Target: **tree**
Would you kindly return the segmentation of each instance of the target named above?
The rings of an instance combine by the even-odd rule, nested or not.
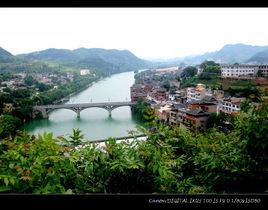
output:
[[[184,68],[182,74],[181,72],[181,77],[192,77],[196,75],[197,73],[197,68],[192,66],[187,66],[189,67]]]
[[[247,112],[252,108],[252,106],[249,100],[250,99],[246,99],[246,100],[241,102],[240,106],[240,110],[246,113]]]
[[[30,86],[34,85],[35,81],[33,77],[31,75],[27,75],[24,80],[25,81],[25,85],[26,83],[29,87]]]
[[[170,88],[170,82],[167,80],[165,80],[162,84],[163,88],[164,87],[168,92]]]
[[[243,112],[236,122],[236,127],[237,135],[241,141],[245,141],[245,148],[244,152],[249,156],[251,161],[249,167],[250,165],[250,173],[248,173],[246,178],[250,184],[251,192],[259,192],[264,191],[268,189],[268,165],[267,167],[268,155],[267,153],[268,149],[268,136],[267,138],[268,130],[268,102],[264,102],[259,107],[249,110],[247,113]]]
[[[42,92],[47,91],[51,89],[51,86],[46,84],[37,82],[36,87],[37,88],[38,88],[40,92]]]
[[[233,120],[231,116],[223,112],[218,113],[220,114],[214,113],[210,113],[209,116],[207,124],[208,129],[209,128],[213,128],[217,127],[225,131],[229,131],[233,129]]]
[[[154,110],[148,106],[144,100],[139,100],[135,106],[134,109],[134,114],[142,121],[147,123],[151,123],[155,118]]]
[[[21,120],[18,118],[11,115],[3,114],[5,115],[0,116],[0,138],[4,138],[13,136],[15,135],[18,128],[21,124]]]
[[[262,71],[260,70],[258,70],[257,75],[259,77],[263,77]]]
[[[216,74],[220,75],[221,74],[220,65],[216,63],[213,61],[206,61],[204,62],[200,65],[203,69],[203,73],[214,74],[214,75]]]
[[[78,128],[77,129],[73,129],[73,134],[69,136],[71,138],[70,142],[72,146],[77,146],[81,144],[82,140],[84,137],[84,135],[83,135],[81,130]]]

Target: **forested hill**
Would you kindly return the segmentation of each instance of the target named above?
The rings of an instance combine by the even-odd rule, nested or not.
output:
[[[68,65],[72,65],[77,66],[83,68],[92,68],[96,70],[109,72],[111,73],[115,73],[135,70],[143,68],[147,68],[148,65],[146,61],[138,58],[134,54],[127,50],[120,50],[110,49],[110,50],[98,48],[79,48],[74,50],[62,49],[57,49],[51,48],[46,50],[25,54],[21,54],[17,57],[30,61],[42,60],[45,61],[59,62]]]
[[[8,63],[12,62],[16,60],[16,57],[9,52],[4,49],[0,47],[0,63]]]

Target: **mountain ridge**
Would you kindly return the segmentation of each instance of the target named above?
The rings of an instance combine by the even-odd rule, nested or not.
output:
[[[105,49],[101,48],[85,48],[81,47],[73,50],[66,49],[62,49],[50,48],[45,50],[29,53],[16,55],[19,57],[28,60],[36,60],[55,61],[60,62],[67,63],[71,65],[78,65],[85,68],[90,67],[101,68],[101,59],[106,66],[111,65],[111,73],[127,71],[135,70],[147,67],[148,65],[147,61],[141,59],[136,56],[128,50]],[[94,63],[94,59],[95,59],[98,64]]]

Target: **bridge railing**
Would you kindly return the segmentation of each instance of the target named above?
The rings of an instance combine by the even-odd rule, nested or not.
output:
[[[97,106],[95,107],[100,106],[116,106],[131,105],[135,105],[136,103],[137,102],[133,102],[129,101],[130,102],[108,102],[92,103],[84,103],[68,104],[52,105],[47,105],[35,106],[33,107],[37,109],[40,108],[59,108],[64,107],[62,108],[67,107],[90,107]]]

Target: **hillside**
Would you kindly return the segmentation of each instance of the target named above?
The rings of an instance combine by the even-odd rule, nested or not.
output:
[[[16,57],[4,49],[0,47],[0,63],[8,63],[12,62],[16,60]]]
[[[249,59],[248,60],[247,62],[251,63],[255,63],[268,64],[268,49],[257,53]]]
[[[111,73],[115,73],[120,72],[129,71],[147,67],[148,66],[147,62],[137,57],[128,50],[118,50],[112,49],[110,50],[98,48],[89,48],[91,49],[83,48],[79,48],[74,50],[60,49],[56,49],[52,48],[46,50],[25,54],[18,55],[18,57],[26,59],[31,61],[36,60],[51,61],[55,61],[60,62],[64,64],[77,66],[85,68],[93,68],[100,71],[106,71]]]

